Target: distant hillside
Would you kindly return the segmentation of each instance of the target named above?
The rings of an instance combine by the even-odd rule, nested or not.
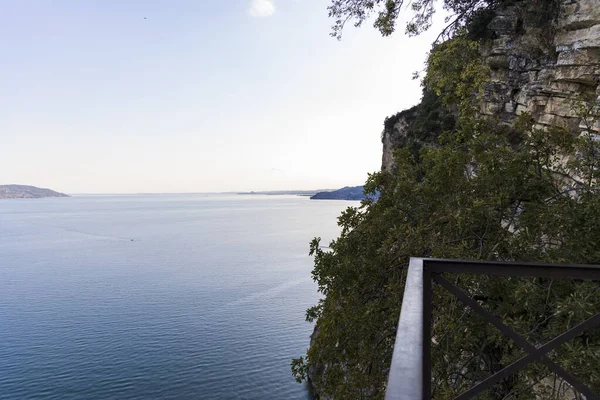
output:
[[[311,199],[322,200],[361,200],[365,198],[363,191],[363,186],[358,186],[354,187],[346,187],[336,190],[316,193],[315,195],[310,197]]]
[[[68,195],[44,188],[40,188],[32,186],[22,185],[0,185],[0,199],[15,198],[35,198],[58,197],[68,197]]]
[[[243,195],[289,195],[308,196],[312,196],[319,192],[328,189],[319,189],[317,190],[289,190],[267,191],[262,191],[240,192],[236,194]]]

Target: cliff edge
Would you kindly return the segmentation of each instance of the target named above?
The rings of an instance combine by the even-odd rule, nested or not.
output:
[[[525,2],[494,11],[487,26],[487,39],[481,46],[480,51],[483,61],[490,69],[490,80],[487,84],[480,108],[480,114],[509,123],[524,112],[530,113],[539,127],[559,126],[575,131],[582,131],[587,129],[575,112],[574,105],[578,100],[600,97],[600,5],[597,0],[564,0],[556,2],[558,9],[556,18],[552,21],[532,21],[530,16],[540,12],[530,9],[531,5]],[[382,135],[383,150],[382,161],[382,170],[388,170],[393,163],[393,149],[406,146],[410,141],[424,141],[410,132],[416,110],[423,105],[423,101],[419,106],[395,115],[390,123],[386,123]],[[600,120],[590,128],[600,134]]]

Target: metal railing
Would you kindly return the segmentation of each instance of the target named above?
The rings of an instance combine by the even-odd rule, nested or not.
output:
[[[588,400],[600,400],[600,395],[590,389],[548,358],[547,353],[600,324],[600,313],[588,319],[546,343],[537,347],[529,342],[480,305],[467,294],[442,277],[441,273],[452,273],[551,278],[563,278],[583,280],[600,280],[600,266],[486,262],[433,259],[411,258],[407,278],[386,393],[386,400],[431,400],[431,335],[432,313],[432,282],[436,283],[450,292],[460,301],[480,315],[504,334],[518,344],[527,354],[456,397],[455,400],[470,399],[533,362],[539,361],[546,365],[552,372],[568,383]]]

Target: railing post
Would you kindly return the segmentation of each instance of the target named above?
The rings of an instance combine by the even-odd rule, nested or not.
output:
[[[423,391],[422,400],[431,400],[431,347],[432,315],[432,279],[431,270],[428,266],[427,261],[422,261],[423,267],[423,344],[422,348],[423,370]]]
[[[386,393],[385,400],[423,400],[423,339],[424,316],[423,307],[424,303],[423,290],[423,259],[411,258],[409,265],[398,327]]]

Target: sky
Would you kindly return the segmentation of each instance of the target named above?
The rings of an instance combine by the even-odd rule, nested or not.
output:
[[[402,25],[392,37],[384,38],[368,23],[361,28],[347,27],[340,42],[328,35],[333,21],[327,17],[327,0],[0,0],[0,184],[28,184],[70,193],[165,193],[334,188],[359,185],[381,166],[381,134],[384,118],[418,103],[421,93],[420,82],[411,79],[414,71],[422,70],[426,54],[440,27],[441,20],[428,32],[416,38],[405,37]]]

